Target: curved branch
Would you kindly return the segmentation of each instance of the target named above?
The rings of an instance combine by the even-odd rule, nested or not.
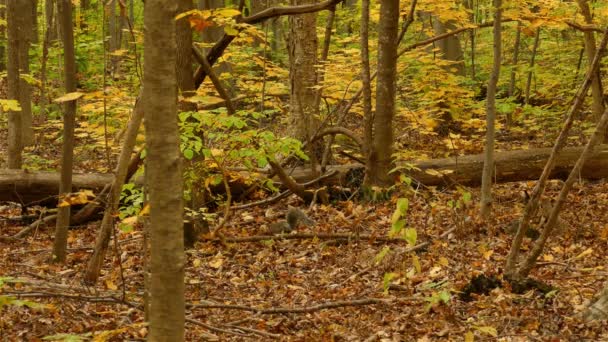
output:
[[[313,142],[327,135],[333,135],[340,134],[344,135],[348,137],[356,143],[361,150],[364,144],[361,138],[356,135],[356,133],[346,128],[334,126],[335,127],[329,127],[322,130],[313,137],[312,140]]]

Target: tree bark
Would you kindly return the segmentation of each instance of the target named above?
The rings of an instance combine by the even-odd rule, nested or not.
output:
[[[4,44],[0,44],[0,72],[6,71],[6,48],[7,44],[2,43]],[[4,20],[6,23],[6,0],[0,0],[0,20]],[[0,25],[0,40],[7,43],[6,30],[6,25]]]
[[[592,109],[594,120],[598,121],[604,110],[603,93],[603,89],[601,81],[601,73],[599,68],[594,75],[591,87],[592,96],[593,100]],[[590,31],[586,31],[582,34],[584,35],[585,50],[589,63],[591,63],[596,53],[596,44],[594,32]],[[589,5],[589,0],[576,0],[580,8],[586,23],[588,24],[592,24],[593,20]]]
[[[118,159],[114,178],[111,187],[107,206],[96,238],[95,249],[88,262],[84,280],[89,285],[95,284],[100,274],[103,263],[108,247],[114,225],[114,218],[119,205],[120,195],[124,184],[128,178],[128,172],[132,152],[134,148],[138,131],[144,116],[141,102],[138,98],[134,107],[133,114],[127,128],[121,153]]]
[[[185,308],[184,289],[184,269],[185,265],[182,212],[183,208],[182,199],[183,195],[182,186],[181,155],[179,147],[180,141],[177,121],[177,98],[175,16],[177,12],[177,3],[172,1],[156,0],[147,0],[144,9],[144,23],[146,28],[144,36],[144,85],[142,101],[145,116],[146,142],[148,149],[146,168],[146,181],[149,190],[150,222],[149,226],[151,251],[150,276],[150,324],[149,341],[184,341]]]
[[[456,69],[456,74],[460,75],[464,75],[465,70],[464,65],[464,55],[460,41],[456,35],[453,35],[437,41],[437,45],[441,51],[443,59],[455,63],[445,66],[446,70]],[[436,35],[444,34],[456,28],[455,23],[450,21],[443,23],[436,17],[433,17],[433,29]]]
[[[72,187],[72,176],[75,122],[76,108],[76,100],[64,103],[63,128],[63,140],[61,164],[61,179],[59,193],[59,198],[64,195],[70,192]],[[61,23],[63,39],[64,53],[64,69],[65,87],[66,93],[71,93],[76,91],[76,69],[75,54],[71,0],[59,0],[59,19]],[[57,216],[52,257],[52,262],[65,262],[67,246],[68,230],[70,219],[70,206],[59,206]]]
[[[314,133],[317,124],[314,117],[315,109],[315,97],[316,73],[318,42],[316,32],[316,13],[289,16],[289,51],[290,105],[290,127],[292,131],[291,136],[303,141],[308,141]],[[318,143],[308,145],[308,153],[314,166],[322,152],[322,144]],[[290,5],[297,6],[315,3],[310,0],[291,0]]]
[[[7,70],[8,88],[8,99],[18,101],[20,100],[19,50],[21,42],[19,38],[19,33],[22,21],[18,18],[19,14],[19,7],[18,2],[21,0],[7,0],[7,26],[8,48]],[[9,169],[20,169],[22,165],[22,152],[23,148],[22,135],[23,131],[22,126],[22,111],[13,111],[8,112],[8,161],[7,165]]]
[[[502,23],[502,0],[493,0],[495,13],[494,18],[493,55],[493,67],[487,89],[486,112],[486,136],[483,173],[482,177],[480,214],[482,218],[488,219],[491,213],[492,195],[491,191],[492,185],[492,178],[494,167],[494,137],[495,133],[496,101],[497,84],[500,75],[501,57],[501,49],[502,41],[501,37]]]
[[[531,82],[532,84],[533,71],[532,69],[534,68],[536,55],[540,44],[540,38],[541,28],[539,27],[536,32],[532,53],[530,58],[530,62],[529,66],[530,70],[528,73],[525,91],[525,104],[528,104],[530,100]]]
[[[361,18],[360,35],[361,53],[362,71],[361,71],[363,103],[364,123],[364,143],[363,154],[367,159],[369,157],[373,141],[373,127],[374,119],[372,111],[371,73],[369,57],[369,26],[370,4],[370,0],[362,0],[361,7]]]
[[[29,63],[29,51],[32,39],[32,0],[19,0],[18,5],[19,16],[18,19],[20,22],[19,29],[19,66],[20,74],[29,74],[30,70]],[[21,108],[22,142],[23,146],[28,146],[34,144],[34,138],[32,124],[31,88],[28,82],[24,78],[20,78],[19,97]]]
[[[368,186],[391,186],[394,182],[389,172],[392,168],[393,138],[393,119],[395,111],[396,69],[398,40],[399,0],[382,0],[380,8],[380,21],[378,31],[378,64],[376,94],[376,110],[374,120],[374,134],[372,148],[367,160],[366,181]]]

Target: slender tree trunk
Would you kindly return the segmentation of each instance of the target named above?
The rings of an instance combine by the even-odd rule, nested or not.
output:
[[[32,27],[31,34],[31,42],[37,44],[39,41],[38,20],[38,0],[30,0],[31,2],[30,7],[31,5],[31,18],[32,24],[31,22]]]
[[[399,5],[399,0],[381,0],[378,34],[378,57],[376,99],[376,110],[374,118],[374,132],[372,148],[368,157],[366,175],[367,185],[389,186],[395,183],[389,173],[392,168],[393,138],[393,119],[395,112],[396,72],[398,39]]]
[[[528,72],[525,93],[525,104],[529,104],[530,99],[531,83],[532,83],[533,71],[532,69],[534,68],[536,55],[539,47],[540,41],[540,35],[541,31],[540,27],[538,27],[536,33],[533,47],[532,54],[530,60],[530,66],[529,64],[530,71]]]
[[[49,30],[49,41],[53,41],[57,40],[58,33],[57,32],[57,27],[54,20],[55,14],[55,0],[45,0],[45,18],[47,30]]]
[[[146,28],[144,38],[144,87],[142,100],[145,115],[146,143],[148,148],[146,174],[149,191],[151,256],[150,295],[151,305],[148,341],[183,341],[185,316],[184,281],[185,260],[183,238],[181,157],[179,147],[180,140],[177,122],[177,98],[175,17],[177,10],[177,2],[158,0],[146,0],[144,12],[144,23]]]
[[[29,63],[29,52],[32,36],[32,20],[31,16],[32,12],[32,0],[19,0],[19,21],[21,22],[19,34],[19,64],[20,74],[29,74],[30,70]],[[31,93],[31,87],[23,77],[20,80],[19,93],[19,97],[22,110],[21,114],[22,122],[22,145],[28,146],[34,143],[34,137],[32,125],[33,120],[32,116]]]
[[[593,76],[600,63],[601,58],[600,53],[596,53],[592,62],[589,66],[585,79],[580,87],[568,112],[565,121],[541,175],[532,192],[523,214],[516,234],[511,245],[510,251],[506,261],[505,269],[504,273],[508,279],[516,281],[521,280],[528,275],[517,265],[523,237],[527,231],[530,219],[536,212],[538,208],[540,196],[544,192],[549,177],[556,163],[558,155],[567,141],[567,138],[574,121],[574,117],[578,114],[584,102],[584,99],[592,83]],[[608,32],[604,31],[604,35],[598,51],[604,50],[608,44]]]
[[[510,79],[508,93],[509,97],[514,96],[515,92],[515,88],[517,69],[517,65],[519,61],[519,53],[521,38],[521,23],[522,22],[518,21],[516,29],[516,33],[513,52],[512,63],[511,61],[512,67],[510,73]]]
[[[592,107],[592,111],[595,121],[599,120],[600,117],[604,111],[603,91],[602,87],[600,70],[598,69],[595,74],[592,83],[591,89],[593,101]],[[590,64],[596,53],[596,44],[594,32],[589,31],[585,31],[584,35],[585,51]],[[579,6],[587,24],[592,24],[593,20],[589,5],[589,0],[576,0]]]
[[[497,85],[500,74],[501,58],[501,48],[502,42],[501,38],[502,24],[502,0],[493,0],[495,12],[494,21],[494,34],[493,41],[494,49],[493,68],[487,88],[487,101],[486,105],[487,117],[486,122],[487,126],[484,163],[482,179],[481,194],[480,214],[484,219],[488,219],[491,212],[492,196],[491,189],[494,166],[494,140],[495,128],[496,106],[495,104]]]
[[[121,152],[118,158],[115,176],[110,193],[110,197],[97,235],[94,251],[88,262],[86,272],[84,278],[86,284],[94,285],[99,277],[114,226],[114,219],[119,203],[120,196],[123,186],[127,179],[127,175],[131,157],[136,143],[136,138],[143,119],[143,106],[139,97],[138,97],[133,110],[133,114],[128,124]]]
[[[372,111],[371,73],[370,69],[369,52],[369,26],[370,4],[370,0],[362,0],[361,7],[360,45],[361,43],[362,81],[363,109],[365,122],[364,123],[364,157],[369,158],[373,140],[373,127],[374,119]]]
[[[322,86],[325,78],[325,67],[327,63],[335,17],[335,7],[329,11],[326,24],[323,45],[319,62],[322,66],[322,68],[318,70],[316,83],[319,87],[316,92],[315,97],[315,114],[317,118],[321,116],[321,102],[323,90]],[[332,154],[331,147],[334,140],[334,136],[330,136],[325,146],[321,164],[323,170],[330,161],[332,157],[331,152]]]
[[[64,50],[64,72],[66,93],[71,93],[76,91],[76,68],[72,13],[72,5],[71,0],[59,0],[59,14],[62,30]],[[71,191],[72,185],[72,176],[76,104],[76,100],[65,102],[64,106],[63,127],[63,143],[61,165],[61,181],[59,193],[60,198]],[[68,228],[70,219],[70,206],[60,206],[58,208],[54,241],[52,261],[57,262],[65,262],[66,256],[68,232]]]
[[[292,136],[303,141],[308,141],[314,133],[316,122],[314,117],[315,109],[315,97],[316,73],[318,42],[316,32],[316,12],[308,14],[289,16],[290,35],[289,40],[289,52],[290,68],[289,72],[290,82],[290,125],[293,132]],[[309,144],[309,156],[313,165],[316,165],[322,149],[322,144]],[[303,5],[315,2],[310,0],[291,0],[291,5]]]
[[[511,66],[510,74],[510,78],[508,92],[509,97],[513,97],[515,93],[515,88],[516,78],[519,56],[519,51],[521,39],[521,23],[522,22],[518,21],[516,29],[516,34],[515,38],[513,56]],[[506,125],[509,129],[513,124],[513,115],[511,111],[508,111],[506,115]]]
[[[4,25],[0,25],[0,41],[3,43],[0,43],[0,72],[6,71],[6,49],[7,45],[6,26]],[[6,0],[0,0],[0,20],[6,21]]]
[[[7,26],[8,48],[7,70],[8,88],[8,98],[11,100],[19,101],[20,76],[19,75],[19,56],[20,46],[19,33],[21,22],[18,18],[19,14],[19,7],[18,2],[22,0],[7,0]],[[22,152],[23,148],[22,137],[22,119],[21,112],[12,110],[8,114],[8,169],[20,169],[22,165]]]
[[[55,29],[52,25],[52,20],[50,21],[45,21],[44,39],[43,40],[41,61],[40,74],[40,90],[39,111],[39,115],[45,116],[47,113],[47,107],[49,103],[47,92],[47,67],[49,52],[49,48],[51,41],[52,31]],[[48,0],[45,4],[49,4]]]

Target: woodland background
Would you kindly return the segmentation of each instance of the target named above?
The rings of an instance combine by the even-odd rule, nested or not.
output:
[[[605,324],[608,300],[605,252],[608,235],[605,132],[608,120],[602,83],[608,32],[608,5],[600,1],[420,0],[163,1],[95,0],[0,0],[0,165],[0,336],[7,340],[268,340],[574,340],[608,340]],[[285,217],[289,205],[299,208],[316,223],[310,226],[297,225],[291,234],[269,235],[269,226]]]

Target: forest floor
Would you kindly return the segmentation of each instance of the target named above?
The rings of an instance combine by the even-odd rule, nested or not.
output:
[[[548,295],[533,291],[515,295],[504,281],[488,294],[474,295],[470,301],[463,300],[459,294],[474,276],[483,274],[500,278],[512,237],[503,228],[519,217],[523,206],[517,193],[532,184],[514,183],[495,186],[494,219],[487,225],[479,222],[475,205],[464,205],[459,209],[450,208],[448,203],[462,198],[462,192],[421,189],[411,196],[407,222],[418,231],[418,243],[431,242],[426,248],[407,254],[405,242],[383,243],[375,239],[353,240],[341,243],[317,239],[301,239],[222,244],[200,241],[193,250],[187,250],[186,283],[188,309],[187,340],[200,340],[204,333],[212,333],[222,340],[264,340],[273,338],[296,341],[337,340],[395,341],[468,340],[541,341],[591,341],[608,340],[608,328],[600,324],[584,324],[577,316],[583,306],[608,280],[605,262],[608,239],[608,217],[605,210],[608,199],[608,182],[579,184],[569,198],[561,218],[568,226],[565,232],[550,241],[532,277],[555,287]],[[0,319],[0,339],[4,341],[37,341],[46,336],[62,334],[80,335],[85,339],[95,333],[98,340],[144,340],[147,332],[141,307],[144,286],[141,229],[118,234],[118,244],[113,244],[100,280],[95,288],[82,285],[82,274],[93,246],[98,223],[94,222],[85,227],[71,230],[69,240],[70,252],[66,265],[48,265],[54,229],[42,227],[24,240],[0,245],[0,293],[24,300],[20,305],[4,305]],[[394,205],[391,201],[379,205],[339,202],[331,206],[314,206],[309,215],[318,222],[314,227],[298,229],[300,233],[358,233],[379,237],[387,236]],[[236,212],[224,233],[228,236],[250,236],[264,234],[262,225],[270,223],[265,207]],[[3,220],[0,227],[3,237],[21,230],[20,225]],[[19,216],[18,207],[0,206],[0,217]],[[549,188],[550,195],[556,195],[559,183],[554,181]],[[273,208],[275,214],[285,210],[287,202]],[[386,274],[394,274],[390,286],[385,286]],[[386,246],[391,248],[383,259],[377,257]],[[444,238],[439,237],[453,227],[454,231]],[[447,303],[439,300],[448,293]],[[271,311],[278,308],[287,309],[279,313]],[[333,302],[339,307],[323,307]],[[31,303],[45,304],[30,308]],[[289,204],[298,205],[294,198]]]

